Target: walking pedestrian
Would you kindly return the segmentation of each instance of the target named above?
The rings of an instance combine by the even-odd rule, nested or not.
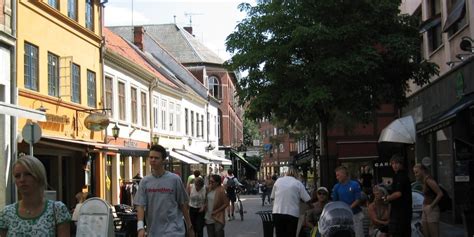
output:
[[[190,184],[188,188],[188,193],[190,194],[189,207],[190,217],[191,221],[194,231],[196,237],[203,237],[203,230],[205,223],[204,219],[205,211],[206,189],[204,185],[204,181],[202,177],[198,177],[194,179],[194,183]]]
[[[223,185],[225,190],[227,194],[227,196],[230,201],[230,205],[227,210],[228,220],[229,221],[230,221],[235,219],[234,214],[236,198],[236,189],[241,187],[242,185],[234,175],[232,168],[227,171],[228,176],[224,179]]]
[[[361,188],[359,182],[350,179],[349,173],[346,167],[340,166],[335,169],[336,177],[338,183],[334,185],[332,192],[332,197],[333,201],[340,201],[344,202],[350,206],[352,210],[353,214],[354,230],[356,237],[364,237],[364,232],[363,223],[364,215],[362,211],[361,204]]]
[[[154,145],[150,147],[149,160],[152,174],[145,177],[141,180],[134,202],[137,212],[137,231],[139,237],[145,237],[144,219],[146,207],[146,232],[148,236],[184,237],[187,232],[190,237],[194,236],[193,226],[190,220],[188,206],[188,196],[180,177],[164,169],[165,165],[168,162],[166,149],[160,145]]]
[[[292,237],[296,236],[300,211],[300,201],[306,202],[311,208],[312,206],[310,197],[302,183],[297,179],[298,175],[297,170],[292,167],[291,166],[285,176],[278,179],[275,182],[272,190],[271,197],[274,201],[272,212],[275,226],[276,237]]]
[[[0,236],[56,236],[63,237],[70,236],[70,225],[71,217],[67,208],[62,202],[58,201],[47,200],[44,196],[44,192],[47,186],[46,170],[41,161],[32,156],[22,156],[14,163],[12,172],[19,195],[20,194],[21,200],[6,206],[0,213]]]
[[[439,237],[439,229],[440,209],[438,205],[439,202],[443,196],[443,193],[435,180],[429,174],[427,167],[421,164],[416,164],[413,169],[415,176],[419,182],[423,183],[423,197],[424,195],[422,214],[422,229],[424,237]]]
[[[412,194],[410,181],[408,175],[403,166],[403,157],[399,155],[393,155],[390,161],[391,166],[395,174],[392,181],[392,193],[388,195],[383,198],[385,202],[389,202],[391,205],[390,217],[389,226],[389,233],[391,237],[411,237],[411,230],[412,208]]]
[[[224,229],[225,225],[225,210],[229,204],[229,200],[221,183],[221,177],[218,175],[212,175],[209,180],[209,185],[208,190],[206,196],[206,210],[205,219],[208,237],[224,237],[225,235]]]

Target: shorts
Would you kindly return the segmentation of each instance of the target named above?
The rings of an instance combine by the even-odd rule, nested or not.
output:
[[[423,205],[422,218],[422,222],[434,223],[438,223],[440,218],[440,210],[437,204],[434,208],[430,208],[430,205]]]
[[[232,202],[234,202],[232,203],[236,202],[236,196],[235,191],[228,191],[227,194],[228,199]]]

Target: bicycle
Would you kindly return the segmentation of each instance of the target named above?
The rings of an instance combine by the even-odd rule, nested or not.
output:
[[[244,211],[242,202],[240,198],[241,188],[237,188],[239,189],[236,189],[236,194],[237,200],[236,205],[241,218],[241,221],[245,220],[244,219]]]

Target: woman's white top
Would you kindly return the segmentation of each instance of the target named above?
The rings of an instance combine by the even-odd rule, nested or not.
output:
[[[190,195],[189,206],[195,208],[200,208],[205,205],[206,191],[206,189],[204,185],[198,192],[196,189],[195,184],[191,184],[191,190]]]

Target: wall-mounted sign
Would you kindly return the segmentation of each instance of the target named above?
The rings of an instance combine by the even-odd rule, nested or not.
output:
[[[69,124],[70,122],[70,120],[68,116],[64,115],[61,116],[53,114],[46,114],[46,120],[47,122],[63,124]]]
[[[109,119],[107,114],[103,113],[92,113],[87,116],[84,121],[84,124],[86,128],[92,131],[100,131],[106,129],[109,124]]]

